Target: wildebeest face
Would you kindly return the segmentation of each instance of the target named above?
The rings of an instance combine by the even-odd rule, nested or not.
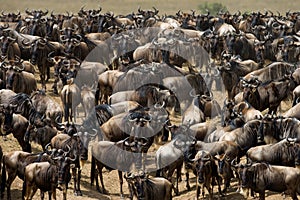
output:
[[[8,89],[12,89],[13,87],[13,83],[17,72],[16,71],[12,69],[8,69],[6,73],[6,88]]]
[[[247,188],[251,186],[252,185],[253,175],[254,177],[254,172],[252,168],[250,167],[252,166],[246,165],[242,165],[241,168],[242,169],[238,172],[240,173],[241,185],[242,187]]]
[[[70,173],[70,169],[69,171],[71,161],[73,160],[68,157],[63,155],[64,156],[61,156],[54,158],[55,162],[56,167],[57,165],[58,173],[58,184],[65,184],[67,180],[68,173]]]
[[[44,40],[40,39],[37,40],[32,43],[31,54],[32,55],[31,60],[31,62],[34,66],[37,63],[38,57],[41,52],[41,50],[45,48],[46,42]]]
[[[7,107],[4,107],[2,111],[3,115],[3,130],[6,132],[10,132],[12,130],[13,114],[13,110],[8,107],[10,106],[5,106]]]

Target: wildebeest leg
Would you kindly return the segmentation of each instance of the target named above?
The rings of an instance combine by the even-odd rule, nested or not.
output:
[[[7,192],[7,199],[10,200],[11,198],[11,185],[12,183],[15,179],[17,175],[16,172],[13,171],[11,172],[7,170],[8,171],[8,177],[8,178],[6,182]]]
[[[77,184],[77,196],[82,196],[82,193],[80,187],[81,173],[81,169],[78,169]]]
[[[30,191],[29,192],[29,196],[27,196],[27,199],[24,200],[26,200],[29,199],[27,200],[31,200],[35,194],[38,188],[37,187],[35,184],[33,184]]]
[[[102,193],[104,194],[108,194],[108,191],[106,190],[104,185],[103,178],[102,169],[100,172],[99,170],[100,183],[101,181],[102,189]]]
[[[45,194],[41,189],[40,192],[41,200],[43,200],[45,195]],[[49,198],[50,200],[50,194],[51,196],[50,190],[48,193]]]
[[[122,189],[123,183],[122,171],[118,171],[119,180],[120,184],[120,195],[122,199],[124,197],[123,192],[123,187]]]
[[[72,176],[74,184],[74,186],[73,191],[75,196],[77,196],[77,183],[76,185],[77,181],[77,176],[76,178],[77,175],[76,170],[77,172],[77,168],[75,167],[73,168],[72,169]]]
[[[259,194],[259,200],[265,200],[265,191],[261,191]]]
[[[189,173],[186,169],[186,174],[185,172],[186,178],[186,186],[187,190],[190,190],[189,177]]]
[[[67,103],[64,108],[64,117],[65,121],[69,122],[69,106]]]
[[[195,199],[197,200],[199,198],[200,192],[200,187],[198,183],[196,185],[196,195]]]
[[[56,74],[55,77],[54,82],[52,87],[53,91],[54,94],[58,94],[57,84],[59,80],[58,76]]]
[[[179,195],[179,188],[178,183],[179,185],[179,179],[181,179],[181,173],[182,165],[181,165],[177,167],[176,172],[176,189],[177,187],[176,191],[176,195]]]
[[[47,67],[47,75],[46,82],[48,82],[50,78],[50,67]]]

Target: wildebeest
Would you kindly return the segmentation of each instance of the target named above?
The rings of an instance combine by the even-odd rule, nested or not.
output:
[[[277,143],[258,146],[250,148],[247,152],[246,155],[251,161],[258,162],[265,162],[269,164],[277,165],[290,166],[292,167],[295,166],[295,161],[299,151],[300,151],[299,140],[298,142],[296,137],[295,139],[290,138],[286,138]]]
[[[23,151],[30,152],[31,152],[31,146],[29,142],[24,140],[25,133],[29,124],[29,122],[26,118],[19,114],[14,114],[12,109],[11,109],[9,105],[1,105],[0,108],[1,127],[1,134],[3,135],[7,135],[11,133],[13,134],[13,135],[17,140],[21,147]]]
[[[69,120],[73,121],[73,117],[74,117],[74,121],[76,121],[76,109],[79,104],[80,104],[81,100],[80,94],[80,90],[76,84],[72,83],[64,86],[60,94],[62,103],[64,108],[64,117],[65,121],[69,121]]]
[[[52,194],[53,199],[56,199],[56,189],[58,186],[62,187],[63,193],[63,199],[66,200],[67,198],[67,186],[70,179],[69,171],[70,165],[75,159],[69,157],[64,154],[53,158],[48,162],[43,162],[31,163],[25,167],[24,174],[24,179],[26,190],[25,195],[25,199],[32,199],[37,189],[41,189],[41,199],[45,198],[44,197],[44,192],[48,191],[49,195],[50,200]]]
[[[134,162],[134,156],[130,152],[125,150],[130,150],[130,147],[128,143],[128,138],[117,142],[103,141],[94,141],[91,145],[92,162],[91,167],[91,176],[90,174],[91,182],[91,186],[96,179],[96,189],[100,192],[106,194],[108,193],[104,186],[103,179],[102,170],[104,167],[110,171],[114,169],[118,169],[118,172],[120,184],[120,195],[123,196],[123,187],[122,189],[123,182],[122,171],[119,169],[129,170],[132,166]],[[102,187],[102,192],[100,189],[98,179],[98,173]]]
[[[35,162],[49,161],[52,158],[49,155],[44,153],[45,152],[33,154],[27,152],[21,151],[14,151],[12,152],[6,153],[3,157],[2,182],[1,180],[1,197],[3,198],[5,187],[7,188],[7,199],[11,200],[11,185],[17,175],[20,179],[24,180],[24,176],[25,168],[28,164]],[[53,151],[50,155],[54,155],[55,152]],[[23,196],[25,195],[25,191],[23,189]],[[6,180],[6,172],[8,177]]]
[[[213,180],[217,179],[216,180],[218,184],[218,190],[220,195],[222,195],[221,186],[220,187],[221,182],[221,178],[218,174],[217,170],[217,166],[215,163],[214,159],[208,151],[207,151],[202,150],[198,151],[194,159],[192,159],[193,164],[195,169],[194,169],[196,177],[196,194],[195,198],[198,199],[200,193],[200,189],[202,189],[202,195],[204,198],[205,190],[204,192],[204,187],[208,190],[209,194],[209,198],[212,199],[213,197]]]
[[[29,95],[34,91],[37,89],[37,83],[33,74],[28,72],[24,71],[24,66],[21,68],[17,66],[7,66],[6,77],[6,88],[9,89],[10,89],[17,93],[25,93]]]
[[[149,177],[143,172],[141,173],[129,173],[129,175],[124,175],[124,176],[127,181],[129,185],[130,193],[130,199],[133,199],[133,196],[135,196],[139,199],[152,200],[171,200],[172,198],[172,186],[171,182],[164,178],[160,177]]]
[[[292,167],[269,165],[265,163],[257,163],[253,164],[249,163],[247,164],[240,164],[238,165],[236,164],[232,166],[239,172],[239,174],[241,181],[241,187],[244,188],[250,189],[255,192],[259,193],[259,199],[265,199],[265,190],[268,190],[278,192],[284,192],[288,191],[292,198],[293,199],[297,199],[297,195],[300,191],[299,185],[300,177],[299,169]]]
[[[295,87],[292,81],[288,78],[284,78],[280,80],[271,81],[256,85],[252,84],[251,83],[249,87],[245,87],[243,95],[244,95],[244,99],[248,102],[256,109],[262,111],[268,108],[268,112],[271,114],[272,113],[276,113],[278,106],[280,105],[281,101],[287,98],[289,94],[294,88]]]
[[[76,134],[74,134],[70,136],[67,134],[58,134],[52,138],[50,143],[52,148],[58,149],[62,149],[69,152],[68,155],[73,158],[71,163],[75,165],[72,168],[72,177],[74,181],[74,189],[73,191],[75,195],[80,196],[82,195],[80,188],[81,172],[82,167],[83,167],[88,156],[87,148],[88,147],[83,145],[82,141],[78,134],[74,133]]]
[[[168,143],[160,147],[159,148],[156,152],[156,158],[155,156],[157,170],[156,175],[156,176],[160,176],[164,177],[171,182],[174,171],[176,170],[176,187],[174,187],[176,195],[180,194],[179,193],[179,189],[178,184],[179,184],[179,180],[181,177],[181,171],[183,164],[183,157],[182,150],[178,148],[173,144],[178,140],[181,142],[181,140],[184,140],[189,139],[181,135],[178,135],[178,136]],[[189,186],[188,189],[190,189]]]

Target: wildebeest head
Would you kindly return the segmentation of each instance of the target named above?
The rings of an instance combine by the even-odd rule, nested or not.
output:
[[[42,54],[42,50],[46,47],[47,43],[48,42],[44,39],[40,38],[32,42],[31,51],[31,56],[32,54],[30,62],[34,65],[37,64],[39,57],[43,58],[44,56],[46,59],[47,55],[40,55]]]
[[[226,162],[230,161],[230,160],[229,156],[228,158],[226,154],[221,154],[223,155],[219,155],[214,157],[217,162],[218,167],[217,170],[218,168],[218,173],[223,176],[224,172],[224,168],[226,167]]]
[[[12,89],[16,86],[18,78],[24,69],[25,67],[21,64],[23,63],[12,63],[12,65],[9,65],[5,67],[7,69],[6,74],[6,88],[8,89]]]
[[[127,173],[129,174],[127,175],[125,174],[124,176],[128,183],[130,188],[132,189],[134,193],[138,198],[139,199],[144,199],[145,197],[144,191],[145,189],[145,182],[147,179],[146,174],[142,171],[138,172]]]
[[[209,152],[208,151],[200,150],[202,151],[198,151],[198,152],[193,160],[192,160],[195,164],[196,172],[197,170],[198,183],[205,183],[207,177],[212,175],[212,163],[213,159]]]
[[[13,113],[14,113],[12,108],[14,107],[10,105],[0,105],[1,121],[2,125],[1,123],[1,129],[7,134],[11,132],[13,127],[12,128],[13,117]]]
[[[68,182],[68,178],[70,170],[70,164],[74,162],[76,159],[76,157],[74,158],[69,157],[68,152],[63,152],[63,154],[59,156],[53,158],[54,162],[57,167],[58,171],[58,184],[60,185],[64,184]]]
[[[1,49],[1,57],[4,58],[7,56],[9,46],[15,42],[16,40],[16,38],[11,38],[13,37],[3,35],[3,36],[0,37]]]

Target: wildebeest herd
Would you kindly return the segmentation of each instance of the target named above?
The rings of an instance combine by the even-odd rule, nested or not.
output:
[[[300,150],[299,146],[300,132],[300,88],[300,71],[298,67],[300,51],[300,12],[288,12],[283,15],[271,11],[244,13],[219,12],[215,17],[209,13],[198,14],[194,11],[188,12],[179,11],[173,15],[160,15],[158,9],[145,10],[140,9],[127,15],[116,15],[112,12],[103,12],[101,8],[88,10],[83,7],[75,14],[56,14],[41,10],[25,10],[24,14],[2,12],[0,16],[0,43],[1,49],[0,80],[0,120],[2,137],[12,133],[23,150],[10,152],[1,149],[1,171],[0,198],[4,199],[5,189],[7,199],[11,199],[11,184],[17,176],[24,181],[21,195],[25,199],[31,199],[40,188],[42,200],[46,191],[50,198],[56,199],[56,189],[61,189],[66,200],[69,181],[73,181],[74,195],[82,195],[80,187],[81,172],[90,152],[91,157],[90,182],[101,193],[107,194],[102,172],[103,168],[118,171],[120,182],[120,196],[124,198],[123,187],[123,177],[128,182],[129,199],[171,199],[175,195],[180,195],[178,183],[182,178],[181,171],[185,169],[186,189],[190,191],[189,174],[193,173],[196,177],[195,199],[201,197],[211,199],[217,195],[224,197],[234,178],[238,181],[238,191],[250,191],[251,197],[259,193],[259,199],[265,199],[265,190],[288,194],[295,200],[300,192]],[[283,100],[288,103],[292,98],[292,107],[281,113],[278,109]],[[37,153],[32,153],[31,142],[39,143],[44,151]],[[214,96],[213,90],[219,92],[224,90],[222,106]],[[46,83],[54,77],[52,88],[46,88]],[[51,92],[62,100],[58,103],[50,96]],[[79,107],[83,112],[84,117],[79,118]],[[212,189],[217,184],[218,194]],[[41,88],[37,88],[37,82],[41,83]],[[172,180],[176,170],[176,181]]]

